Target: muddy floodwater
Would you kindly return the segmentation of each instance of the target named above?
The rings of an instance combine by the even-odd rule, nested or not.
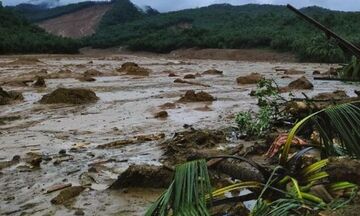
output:
[[[296,97],[303,97],[302,92],[309,96],[324,92],[331,92],[335,90],[345,90],[349,96],[355,96],[354,91],[359,86],[342,82],[313,80],[313,71],[327,72],[332,65],[322,64],[258,62],[214,60],[178,59],[160,56],[140,56],[120,54],[113,55],[108,54],[102,57],[89,55],[59,56],[35,56],[39,61],[16,61],[20,56],[0,56],[0,85],[4,90],[21,92],[24,97],[23,101],[0,106],[0,152],[0,161],[10,161],[17,154],[21,159],[17,162],[0,170],[0,215],[71,215],[84,213],[88,215],[143,215],[146,208],[162,191],[155,189],[137,189],[111,190],[107,189],[130,164],[160,164],[162,152],[158,144],[161,140],[145,141],[109,149],[96,147],[113,141],[132,139],[140,135],[158,136],[163,133],[166,139],[172,137],[175,132],[181,131],[186,124],[196,128],[206,128],[213,129],[234,124],[234,116],[238,111],[258,110],[255,98],[248,95],[255,85],[237,85],[236,77],[254,72],[262,74],[267,78],[272,78],[282,87],[303,75],[292,75],[286,76],[281,72],[277,72],[275,68],[292,68],[306,72],[305,76],[314,84],[314,89],[294,92]],[[42,97],[60,87],[69,88],[85,88],[93,90],[99,98],[98,102],[84,105],[46,104],[37,103]],[[50,202],[59,192],[46,193],[47,189],[56,184],[64,184],[81,185],[85,174],[92,184],[77,197],[65,205],[55,205]],[[181,103],[177,102],[187,90],[205,91],[218,99],[210,102]],[[124,62],[135,62],[140,66],[151,70],[149,76],[139,76],[125,75],[116,71]],[[44,156],[39,168],[32,168],[25,160],[33,152]],[[83,73],[92,68],[101,73],[93,76],[94,82],[86,82],[79,80]],[[187,74],[194,74],[196,78],[188,80],[204,85],[194,85],[186,83],[173,83],[176,78],[182,78]],[[32,84],[34,76],[45,75],[46,87],[34,88]],[[196,75],[210,69],[222,70],[224,75]],[[156,112],[167,110],[168,118],[154,118]],[[175,73],[178,77],[168,77],[169,72]],[[169,106],[161,106],[167,103],[176,103]]]

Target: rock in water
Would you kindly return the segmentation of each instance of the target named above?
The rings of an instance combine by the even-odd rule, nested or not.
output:
[[[24,99],[21,93],[16,92],[12,91],[7,92],[0,87],[0,105],[6,105],[11,103],[15,101],[20,101]]]
[[[133,62],[126,62],[122,64],[121,69],[124,70],[125,70],[131,67],[138,67],[138,64],[137,64]]]
[[[88,70],[83,73],[84,77],[89,77],[98,76],[102,76],[103,74],[103,73],[95,69],[90,69]]]
[[[94,92],[88,89],[74,88],[72,89],[60,88],[58,89],[57,89],[51,93],[43,96],[41,100],[38,102],[45,104],[55,104],[59,103],[70,104],[84,104],[96,102],[99,99]]]
[[[38,87],[43,88],[41,87],[46,87],[46,85],[45,81],[43,77],[39,76],[39,78],[38,76],[34,84],[33,83],[33,87]]]
[[[209,69],[211,70],[207,70],[202,73],[204,75],[223,75],[223,71],[221,71],[214,69]]]
[[[157,113],[153,116],[156,118],[167,118],[168,116],[168,112],[166,111],[161,111]]]
[[[90,76],[82,76],[84,77],[79,77],[78,80],[82,82],[95,82],[96,80],[96,79]]]
[[[184,77],[184,79],[194,79],[197,77],[193,74],[186,74]]]
[[[205,92],[201,91],[197,93],[196,94],[194,90],[190,90],[186,92],[184,96],[182,96],[179,100],[179,102],[200,102],[211,101],[215,101],[216,99],[211,95]]]
[[[313,85],[306,77],[302,76],[302,77],[294,81],[293,81],[288,85],[289,89],[302,89],[306,90],[309,89],[313,89],[314,86]]]
[[[68,201],[77,196],[80,195],[80,194],[85,188],[81,186],[74,186],[66,188],[59,193],[56,197],[51,200],[51,203],[54,204],[63,204]]]
[[[257,73],[251,73],[250,75],[242,76],[241,76],[236,79],[238,84],[254,84],[258,83],[262,78],[263,80],[263,76],[261,74]]]
[[[177,75],[173,72],[169,72],[168,76],[171,77],[176,77]]]

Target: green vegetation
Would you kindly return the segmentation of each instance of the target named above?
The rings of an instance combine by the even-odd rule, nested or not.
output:
[[[49,9],[39,6],[24,4],[14,7],[6,7],[26,18],[31,22],[37,22],[55,17],[98,4],[112,4],[113,8],[106,13],[98,26],[97,33],[91,37],[85,38],[79,42],[85,46],[91,46],[95,48],[105,48],[117,46],[123,46],[135,51],[148,51],[164,53],[181,48],[249,48],[272,49],[281,52],[294,52],[300,60],[318,62],[344,62],[351,59],[333,40],[328,41],[323,33],[302,20],[283,6],[249,4],[241,6],[233,6],[225,4],[214,5],[206,7],[159,14],[156,10],[148,8],[143,12],[128,0],[113,0],[109,2],[85,2]],[[333,11],[315,7],[301,9],[305,14],[309,15],[350,41],[356,44],[360,44],[360,25],[358,21],[360,17],[360,12],[345,12]],[[31,41],[33,37],[23,34],[22,40]],[[51,45],[48,49],[38,48],[44,52],[52,50]],[[60,39],[53,39],[57,45]],[[58,52],[57,48],[51,52]],[[14,47],[19,47],[15,42]],[[17,51],[13,48],[9,50]]]
[[[107,12],[103,17],[100,23],[99,28],[100,29],[124,23],[133,21],[145,17],[145,14],[140,11],[137,7],[128,0],[112,0],[112,9]]]
[[[359,59],[354,56],[353,56],[349,64],[345,65],[343,68],[339,69],[338,73],[341,78],[355,80],[360,80],[360,59]]]
[[[255,216],[262,216],[273,215],[277,216],[290,215],[314,215],[321,210],[333,210],[342,208],[355,198],[358,190],[358,185],[346,181],[332,182],[329,178],[329,173],[325,169],[331,161],[327,158],[318,159],[310,165],[302,160],[304,154],[314,148],[309,147],[297,152],[289,159],[289,151],[292,141],[296,134],[307,122],[311,121],[316,125],[315,129],[319,131],[323,146],[322,155],[326,157],[330,155],[328,151],[335,148],[334,140],[338,141],[339,147],[345,155],[359,157],[359,143],[355,140],[359,140],[360,110],[358,103],[354,102],[330,107],[313,114],[300,121],[291,130],[277,166],[258,170],[266,178],[266,182],[237,182],[222,188],[209,192],[209,177],[205,160],[192,161],[176,167],[174,181],[159,199],[148,209],[147,216],[188,215],[209,215],[207,209],[226,203],[233,203],[237,200],[243,201],[257,199],[256,204],[250,215]],[[333,199],[327,200],[320,194],[313,191],[315,187],[320,187],[330,194],[343,194]],[[244,195],[237,195],[241,189],[249,189],[252,193]],[[232,157],[245,162],[248,160],[241,157]],[[226,196],[231,192],[234,197]],[[215,158],[225,158],[228,156],[221,156]],[[253,167],[261,167],[259,164]]]
[[[54,36],[47,33],[43,30],[29,23],[14,13],[0,6],[0,33],[0,54],[13,53],[74,53],[78,52],[79,47],[79,43],[72,40]]]
[[[147,212],[144,216],[165,216],[169,214],[169,205],[173,211],[173,215],[196,215],[209,216],[206,205],[206,195],[210,195],[211,191],[210,179],[208,174],[207,167],[205,160],[199,160],[190,162],[177,166],[175,175],[174,180],[170,186]]]
[[[40,22],[45,20],[50,19],[66,14],[70,13],[96,5],[103,4],[110,4],[106,2],[94,2],[88,1],[90,2],[83,2],[61,6],[53,8],[48,9],[48,8],[41,6],[29,4],[20,4],[16,6],[8,7],[5,8],[10,9],[14,11],[25,18],[30,22]]]
[[[360,159],[360,146],[358,141],[360,140],[360,113],[359,102],[353,102],[355,103],[342,104],[324,109],[310,115],[297,123],[290,132],[281,157],[281,163],[285,164],[287,160],[292,140],[295,136],[308,122],[312,122],[315,126],[316,131],[318,131],[320,135],[322,148],[323,152],[326,156],[347,155]]]
[[[204,48],[269,48],[280,51],[289,51],[295,53],[301,60],[321,62],[343,62],[347,57],[337,45],[328,41],[322,32],[303,21],[283,6],[263,5],[255,5],[233,6],[224,4],[161,14],[153,16],[148,16],[132,21],[100,28],[96,35],[86,40],[88,44],[98,48],[104,48],[114,46],[128,46],[129,49],[159,52],[168,52],[175,49],[195,47]],[[342,36],[357,44],[360,44],[360,25],[358,21],[360,17],[360,13],[338,12],[315,7],[301,9],[302,11],[329,27]]]
[[[245,112],[241,112],[237,114],[235,120],[241,133],[244,135],[251,137],[262,137],[268,133],[274,123],[278,121],[285,116],[284,112],[280,112],[280,102],[284,102],[286,100],[280,95],[278,87],[274,81],[266,79],[261,79],[257,84],[257,89],[251,94],[258,99],[258,104],[260,108],[259,112],[255,116],[249,111]]]

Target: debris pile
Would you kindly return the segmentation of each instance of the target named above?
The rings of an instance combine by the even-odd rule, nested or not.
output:
[[[124,74],[128,75],[135,76],[149,76],[150,74],[150,70],[146,68],[141,67],[137,64],[132,62],[127,62],[123,64],[122,64],[121,68],[117,69],[118,72],[127,72]]]
[[[155,188],[166,188],[172,182],[173,172],[163,166],[141,165],[131,165],[126,171],[121,174],[115,182],[111,185],[110,189],[118,189],[130,187],[141,187],[148,188],[146,187]]]
[[[10,91],[8,92],[4,90],[0,87],[0,105],[5,105],[18,101],[22,101],[24,99],[21,93],[16,92],[14,91]]]
[[[237,83],[240,84],[254,84],[258,83],[262,78],[263,80],[263,76],[261,74],[257,73],[252,73],[250,74],[245,76],[241,76],[236,79]]]
[[[181,102],[199,102],[214,101],[217,99],[213,97],[213,96],[208,93],[201,91],[197,93],[193,90],[188,90],[185,94],[185,95],[181,97],[178,101]]]
[[[209,69],[211,70],[207,70],[202,73],[202,75],[223,75],[223,71],[221,71],[214,69]]]
[[[97,101],[99,99],[94,92],[88,89],[72,88],[74,89],[60,88],[48,94],[43,96],[39,102],[45,104],[56,104],[60,103],[69,104],[82,104],[93,103]]]

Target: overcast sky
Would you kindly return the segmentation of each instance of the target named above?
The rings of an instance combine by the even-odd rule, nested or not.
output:
[[[351,11],[360,11],[360,0],[130,0],[134,3],[140,6],[149,5],[154,8],[162,12],[169,11],[205,6],[212,4],[221,3],[229,3],[234,5],[238,5],[250,3],[269,4],[285,4],[290,3],[298,7],[317,5],[323,7],[336,10]],[[4,5],[15,5],[20,3],[29,2],[29,0],[2,0]],[[57,0],[64,4],[76,2],[87,1],[85,0]],[[41,0],[31,0],[34,1],[43,1]]]

